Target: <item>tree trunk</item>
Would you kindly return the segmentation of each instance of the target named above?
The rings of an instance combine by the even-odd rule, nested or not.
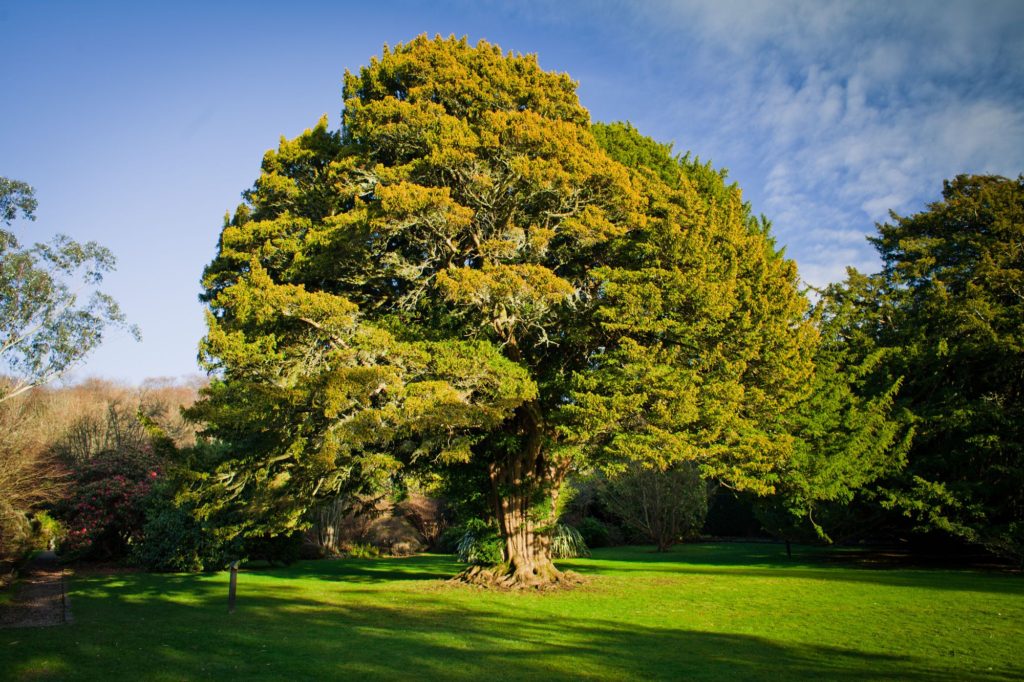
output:
[[[491,570],[472,569],[463,576],[475,582],[482,582],[508,588],[548,587],[565,581],[567,577],[555,567],[551,557],[551,533],[556,522],[556,505],[561,486],[568,471],[568,462],[555,463],[544,453],[542,423],[539,407],[533,403],[522,406],[517,412],[518,430],[522,438],[520,450],[493,461],[489,468],[495,513],[505,545],[506,564]]]
[[[500,577],[500,582],[509,587],[529,587],[542,586],[558,581],[561,572],[552,563],[550,545],[550,527],[554,522],[549,518],[544,518],[539,515],[534,493],[539,492],[541,481],[522,481],[518,489],[505,487],[499,502],[498,517],[500,530],[505,543],[505,554],[507,565],[505,575]],[[506,478],[500,471],[497,479]]]

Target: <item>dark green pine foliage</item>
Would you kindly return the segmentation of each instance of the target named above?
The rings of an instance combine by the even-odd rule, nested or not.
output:
[[[944,184],[942,200],[931,204],[926,211],[907,217],[892,214],[892,222],[879,226],[874,243],[883,259],[882,285],[875,306],[874,342],[886,349],[889,375],[906,377],[898,401],[916,415],[916,435],[902,484],[891,489],[889,505],[910,515],[921,527],[948,531],[1010,557],[1024,558],[1024,263],[1024,180],[989,176],[960,176]]]

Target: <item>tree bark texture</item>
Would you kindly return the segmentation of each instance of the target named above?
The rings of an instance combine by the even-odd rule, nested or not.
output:
[[[530,403],[520,408],[517,414],[518,427],[523,440],[520,450],[493,462],[489,468],[496,516],[505,545],[506,566],[500,567],[493,577],[497,585],[511,588],[544,587],[562,581],[565,577],[555,566],[551,557],[551,533],[556,522],[558,493],[568,471],[567,463],[551,461],[543,449],[543,423],[538,405]]]

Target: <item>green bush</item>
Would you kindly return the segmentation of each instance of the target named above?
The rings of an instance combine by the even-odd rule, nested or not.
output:
[[[186,572],[222,569],[228,560],[226,548],[209,535],[195,518],[189,509],[175,505],[173,501],[163,496],[153,496],[146,512],[146,520],[143,526],[141,540],[132,547],[132,561],[150,571],[167,572]]]
[[[347,554],[348,558],[365,559],[371,559],[378,558],[380,555],[378,548],[368,543],[355,543],[348,549]]]
[[[439,552],[453,554],[457,553],[458,546],[466,530],[465,525],[453,525],[444,530],[439,537],[436,544],[436,550]]]
[[[32,521],[33,539],[34,548],[39,549],[48,549],[57,543],[64,537],[66,530],[62,523],[45,511],[34,513]]]
[[[605,547],[610,545],[610,531],[607,525],[600,520],[590,516],[583,518],[578,527],[578,530],[586,546],[592,548]]]
[[[478,519],[472,519],[463,526],[462,535],[456,548],[456,555],[459,561],[476,565],[486,566],[499,564],[504,561],[504,542],[496,529],[485,521]]]

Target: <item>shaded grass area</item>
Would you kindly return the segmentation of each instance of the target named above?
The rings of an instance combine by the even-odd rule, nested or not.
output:
[[[594,558],[561,563],[592,578],[586,586],[569,592],[509,594],[446,585],[442,580],[461,569],[449,556],[429,555],[397,559],[304,562],[286,569],[250,569],[239,574],[238,612],[226,614],[227,575],[79,575],[70,588],[76,623],[64,627],[0,632],[0,677],[11,679],[110,679],[183,680],[231,677],[260,680],[356,677],[362,679],[478,679],[482,678],[633,679],[1001,680],[1024,677],[1024,579],[1018,575],[945,570],[874,569],[835,561],[827,552],[805,553],[789,561],[779,545],[703,544],[683,546],[661,556],[641,547],[596,550]]]

